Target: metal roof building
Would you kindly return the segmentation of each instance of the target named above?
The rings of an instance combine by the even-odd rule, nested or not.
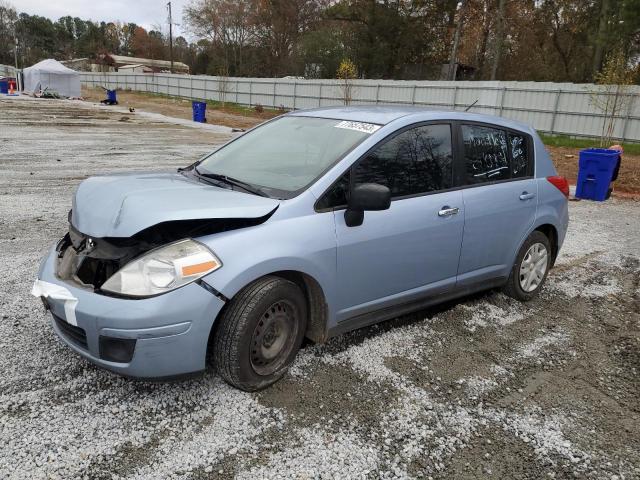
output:
[[[112,66],[117,72],[121,67],[134,66],[141,66],[155,73],[164,72],[169,72],[171,68],[171,62],[167,60],[160,60],[109,54],[104,54],[99,56],[101,63]],[[189,72],[189,66],[181,62],[173,61],[173,72],[188,74]]]

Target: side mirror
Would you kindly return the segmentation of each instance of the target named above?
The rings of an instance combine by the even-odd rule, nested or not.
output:
[[[391,200],[391,193],[389,188],[383,185],[373,183],[359,184],[352,190],[345,215],[345,224],[350,227],[362,225],[364,218],[364,211],[377,211],[389,209]]]

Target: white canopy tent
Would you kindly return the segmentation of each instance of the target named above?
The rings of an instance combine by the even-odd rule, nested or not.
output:
[[[61,96],[70,97],[77,97],[81,96],[80,77],[79,73],[63,65],[59,62],[53,59],[47,59],[23,70],[24,90],[30,92],[36,92],[47,89],[56,92]]]

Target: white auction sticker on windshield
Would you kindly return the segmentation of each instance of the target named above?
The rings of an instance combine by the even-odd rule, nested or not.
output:
[[[378,130],[381,127],[378,125],[368,123],[352,121],[342,121],[334,126],[337,128],[349,129],[371,134]]]

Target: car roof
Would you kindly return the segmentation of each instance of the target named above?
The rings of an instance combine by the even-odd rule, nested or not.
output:
[[[520,122],[498,116],[449,110],[438,110],[425,107],[406,105],[361,105],[357,106],[348,106],[326,107],[304,110],[297,110],[287,114],[291,116],[301,116],[371,123],[385,125],[400,118],[411,116],[414,121],[448,120],[456,120],[488,123],[530,132],[533,130],[530,126]]]

